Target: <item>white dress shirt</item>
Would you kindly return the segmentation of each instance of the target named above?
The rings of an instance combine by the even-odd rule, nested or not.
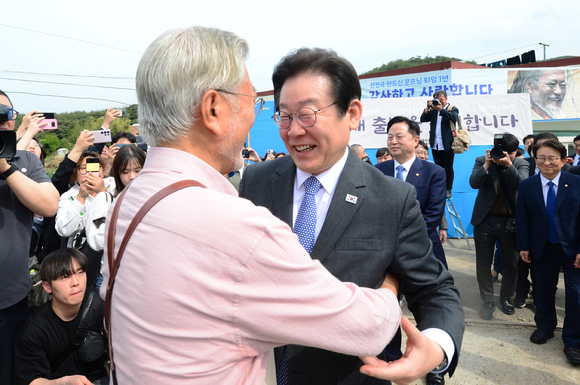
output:
[[[540,176],[542,187],[544,202],[547,207],[547,198],[549,190],[548,182],[550,182],[551,181],[544,176],[545,175],[540,174]],[[554,185],[553,187],[555,192],[556,197],[557,196],[558,190],[559,180],[561,175],[561,171],[552,181]]]

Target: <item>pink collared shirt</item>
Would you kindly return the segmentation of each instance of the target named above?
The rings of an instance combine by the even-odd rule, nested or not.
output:
[[[235,189],[222,175],[199,159],[185,152],[166,148],[151,148],[142,172],[130,185],[122,204],[117,225],[115,245],[117,251],[131,219],[148,198],[164,187],[179,180],[196,179],[208,188],[192,187],[174,193],[157,204],[140,223],[128,244],[117,275],[112,300],[112,329],[114,356],[119,384],[262,384],[266,375],[267,353],[271,348],[290,343],[321,348],[351,355],[375,355],[382,351],[397,330],[401,313],[396,297],[386,289],[364,289],[350,283],[342,283],[334,277],[317,261],[310,258],[288,226],[276,218],[267,210],[238,197]],[[108,265],[105,261],[103,268],[104,283],[100,293],[104,298],[109,274]]]

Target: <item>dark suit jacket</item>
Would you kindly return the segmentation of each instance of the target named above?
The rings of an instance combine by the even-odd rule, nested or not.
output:
[[[380,171],[358,159],[351,150],[348,159],[339,179],[322,228],[310,256],[318,260],[334,275],[342,281],[353,282],[363,287],[378,288],[382,283],[387,270],[396,274],[400,281],[400,289],[406,296],[409,308],[413,313],[421,330],[434,327],[447,331],[454,341],[456,352],[449,372],[453,373],[458,358],[465,324],[462,305],[451,276],[442,265],[435,260],[416,196],[415,190],[411,185],[393,178],[387,178]],[[245,170],[240,187],[240,196],[251,200],[254,204],[266,207],[276,216],[292,227],[293,195],[296,167],[291,157],[287,156],[275,160],[252,165]],[[359,358],[308,347],[289,345],[288,351],[289,384],[378,384],[387,383],[358,373],[361,363]],[[358,197],[355,205],[346,201],[346,194]]]
[[[538,260],[542,255],[548,233],[548,224],[546,207],[543,194],[540,175],[536,175],[521,182],[517,202],[516,233],[518,250],[529,251],[531,259]],[[574,260],[580,252],[580,177],[566,172],[561,172],[556,201],[554,220],[562,248],[569,259]]]
[[[528,177],[529,163],[523,159],[515,158],[512,164],[509,168],[500,169],[494,164],[491,165],[487,174],[483,166],[485,162],[485,156],[481,156],[476,158],[475,164],[469,181],[472,188],[479,190],[474,206],[471,222],[474,226],[479,225],[487,215],[497,195],[497,188],[499,181],[500,174],[504,176],[506,191],[506,195],[512,216],[515,216],[516,199],[520,182]]]
[[[443,145],[445,151],[452,151],[451,147],[453,140],[451,129],[450,121],[457,122],[459,110],[454,106],[448,111],[449,104],[440,111],[441,118],[441,132]],[[434,110],[429,113],[422,113],[420,120],[422,122],[430,122],[430,133],[429,140],[431,148],[434,148],[435,144],[437,120],[438,120],[438,110]]]
[[[573,174],[580,176],[580,166],[572,166],[567,170],[562,169],[564,170],[562,171],[566,171]]]
[[[417,199],[420,204],[420,208],[426,223],[429,234],[436,232],[439,225],[444,214],[446,195],[446,179],[445,170],[441,167],[433,163],[416,158],[411,167],[407,175],[406,181],[416,187]],[[377,164],[375,167],[388,176],[394,177],[394,159]]]

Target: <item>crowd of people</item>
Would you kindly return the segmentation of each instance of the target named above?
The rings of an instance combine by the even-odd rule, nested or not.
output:
[[[0,384],[210,383],[215,384],[359,384],[408,383],[427,375],[427,384],[444,384],[457,368],[465,324],[463,308],[442,247],[447,239],[445,205],[453,185],[452,127],[460,111],[439,90],[427,104],[420,121],[431,122],[429,145],[421,140],[418,123],[400,115],[387,122],[387,146],[378,150],[375,167],[361,144],[347,145],[362,116],[361,87],[354,66],[331,50],[302,48],[286,54],[274,68],[275,122],[288,153],[269,150],[261,157],[243,142],[265,102],[256,95],[244,64],[249,45],[233,33],[211,28],[194,27],[166,32],[153,42],[142,57],[136,76],[140,125],[114,134],[109,145],[93,143],[95,133],[84,130],[50,179],[44,170],[45,151],[36,136],[43,128],[43,115],[31,110],[15,131],[16,112],[7,94],[1,91],[0,131],[17,135],[17,152],[12,156],[0,158],[0,238]],[[478,191],[473,213],[477,279],[482,300],[481,317],[489,321],[494,312],[492,263],[496,254],[501,263],[500,309],[509,316],[533,297],[537,310],[533,343],[546,343],[556,328],[554,297],[560,267],[566,281],[566,315],[563,334],[565,356],[574,364],[580,364],[580,185],[578,159],[567,160],[564,146],[550,133],[523,138],[530,158],[518,158],[519,139],[503,132],[500,144],[476,160],[469,184]],[[39,259],[41,285],[51,299],[29,312],[30,258]],[[400,300],[404,296],[417,325],[401,318]],[[120,112],[109,108],[102,129],[108,129]],[[402,331],[408,335],[407,351],[401,352]]]

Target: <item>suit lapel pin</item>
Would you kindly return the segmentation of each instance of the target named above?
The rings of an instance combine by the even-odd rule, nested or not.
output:
[[[347,194],[346,197],[345,201],[353,204],[356,204],[358,198],[355,196],[353,196],[349,194]]]
[[[416,177],[419,177],[419,173],[416,173]]]
[[[564,187],[568,187],[567,183],[566,185],[565,183]]]

